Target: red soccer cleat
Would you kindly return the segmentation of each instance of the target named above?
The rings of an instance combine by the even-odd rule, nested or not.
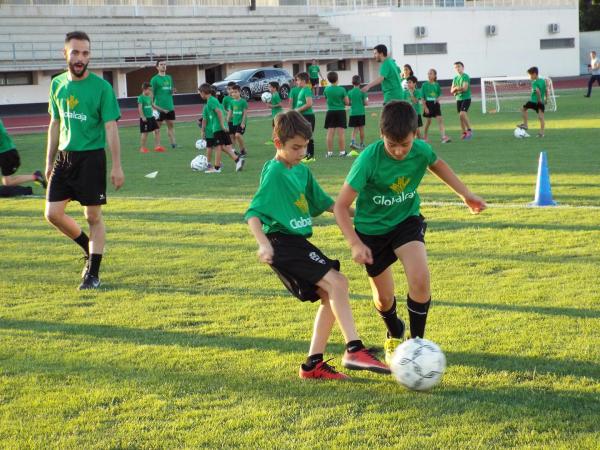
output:
[[[345,380],[351,378],[344,374],[337,371],[334,367],[327,364],[330,360],[318,362],[315,367],[311,370],[305,370],[301,365],[299,373],[300,378],[307,379],[324,379]]]
[[[156,146],[158,147],[155,147],[154,151],[157,152],[165,152],[166,150],[165,148],[161,146]]]
[[[378,360],[374,355],[372,351],[365,348],[358,351],[350,353],[346,350],[342,359],[342,366],[352,370],[367,370],[378,373],[390,374],[391,372],[388,366],[384,363]]]
[[[140,153],[147,153],[150,151],[147,148],[143,147],[140,148]]]

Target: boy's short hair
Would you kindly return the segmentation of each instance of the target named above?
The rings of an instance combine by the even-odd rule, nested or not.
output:
[[[455,61],[453,65],[459,65],[463,67],[464,69],[464,65],[461,61],[457,61],[456,63]]]
[[[237,84],[235,83],[231,86],[231,90],[234,91],[239,91],[237,92],[241,91],[241,87]]]
[[[337,82],[339,78],[338,75],[338,73],[334,71],[330,71],[332,72],[328,72],[327,77],[328,82],[332,84]]]
[[[166,60],[164,59],[157,59],[156,62],[155,67],[158,67],[161,62],[166,62]]]
[[[410,134],[415,133],[418,127],[418,122],[417,115],[412,105],[404,101],[391,101],[384,106],[380,121],[381,134],[386,137],[396,142],[400,142]]]
[[[296,79],[303,81],[306,83],[310,82],[309,81],[309,76],[307,72],[301,72],[296,75]]]
[[[300,136],[306,140],[310,140],[312,136],[312,129],[309,123],[301,114],[294,110],[277,114],[274,119],[274,123],[273,136],[278,139],[283,144],[297,136]]]
[[[531,74],[535,74],[538,75],[539,73],[538,67],[534,66],[533,66],[528,69],[527,68],[527,73]]]
[[[231,82],[228,82],[227,87],[230,88],[234,87],[236,84],[237,83],[233,81],[229,81]]]
[[[360,76],[358,75],[354,75],[352,78],[352,85],[357,86],[359,86],[360,85],[362,81]]]
[[[89,36],[85,32],[81,31],[74,31],[66,34],[65,40],[65,44],[69,43],[71,39],[72,40],[78,40],[87,41],[91,43]]]
[[[414,83],[417,84],[418,80],[414,75],[408,76],[406,80]]]
[[[273,81],[268,83],[270,84],[269,85],[274,88],[278,90],[279,90],[280,86],[278,82],[277,81]]]
[[[205,94],[212,94],[213,92],[213,88],[210,84],[206,83],[204,83],[199,86],[198,91]]]
[[[141,88],[142,86],[142,90],[145,90],[151,87],[151,84],[148,82],[143,82]]]
[[[385,56],[387,56],[388,52],[388,50],[386,46],[382,44],[381,44],[374,46],[373,50],[377,51],[377,52],[382,54]]]

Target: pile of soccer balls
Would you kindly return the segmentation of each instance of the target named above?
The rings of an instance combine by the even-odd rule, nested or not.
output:
[[[434,343],[428,340],[419,338],[414,338],[406,341],[399,345],[394,352],[390,366],[393,375],[400,384],[411,390],[423,391],[429,390],[439,383],[446,368],[446,359],[444,354],[440,348]]]
[[[205,171],[208,167],[208,160],[206,156],[202,154],[200,154],[193,159],[190,164],[191,169],[195,171]],[[206,149],[207,144],[205,139],[200,139],[196,141],[195,146],[199,151]]]

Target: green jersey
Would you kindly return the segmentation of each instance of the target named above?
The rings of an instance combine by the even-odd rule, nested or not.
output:
[[[438,101],[438,99],[441,95],[441,87],[437,81],[431,82],[427,82],[422,83],[421,90],[426,101]]]
[[[0,119],[0,153],[3,153],[13,149],[15,149],[15,145],[11,137],[9,136],[7,131],[4,126],[2,121]]]
[[[232,121],[234,126],[241,125],[244,113],[248,108],[248,104],[246,100],[242,98],[231,101]],[[245,120],[244,123],[245,126]]]
[[[149,96],[143,95],[138,96],[138,104],[142,105],[142,113],[145,118],[153,118],[152,98]]]
[[[261,173],[259,188],[255,194],[245,215],[246,221],[252,217],[258,217],[262,223],[265,234],[277,232],[308,237],[312,236],[312,218],[319,215],[332,206],[334,202],[332,198],[324,192],[308,168],[303,163],[289,168],[283,162],[273,159],[266,162]]]
[[[364,103],[367,98],[367,93],[361,91],[360,87],[355,87],[349,91],[348,95],[351,107],[350,110],[350,116],[356,116],[365,115],[365,108]]]
[[[225,111],[228,112],[231,108],[231,104],[233,100],[233,98],[232,97],[228,95],[229,96],[225,96],[222,101],[222,105]]]
[[[212,129],[213,126],[211,121],[212,119],[212,115],[209,111],[209,109],[205,106],[202,113],[203,121],[205,132],[205,138],[213,138],[214,136]]]
[[[162,76],[158,74],[153,76],[150,82],[153,91],[154,99],[154,103],[159,107],[168,111],[174,111],[173,94],[173,87],[174,89],[172,78],[170,75],[166,75]]]
[[[421,89],[419,89],[415,88],[411,95],[410,89],[406,91],[406,101],[407,101],[412,105],[415,110],[417,114],[422,114],[422,104],[421,99],[422,101],[423,95]]]
[[[536,80],[532,80],[532,86],[531,101],[535,103],[539,102],[544,103],[546,94],[546,81],[541,78],[537,78]],[[537,94],[536,89],[539,89],[541,97],[539,99]]]
[[[276,92],[272,94],[271,103],[271,105],[276,106],[278,107],[272,108],[272,116],[273,118],[278,114],[283,111],[283,107],[281,105],[282,99],[281,101],[280,93]],[[294,87],[292,90],[295,89]]]
[[[363,234],[372,235],[380,235],[390,232],[400,223],[409,217],[419,215],[420,200],[417,189],[428,167],[437,161],[437,157],[430,145],[424,141],[415,139],[412,148],[403,160],[397,160],[391,157],[385,150],[383,140],[378,141],[368,146],[359,156],[353,164],[349,173],[346,178],[346,182],[358,193],[356,203],[354,223],[357,230]]]
[[[393,59],[388,57],[383,62],[381,65],[379,74],[385,79],[381,83],[384,96],[384,103],[387,103],[393,100],[404,100],[404,95],[401,87],[401,83],[398,68]]]
[[[308,72],[310,79],[317,79],[319,78],[320,68],[318,65],[310,65],[308,68]]]
[[[307,86],[306,86],[300,90],[297,100],[296,109],[304,106],[307,102],[306,98],[312,98],[312,90]],[[302,115],[314,115],[314,112],[311,105],[311,107],[301,112]]]
[[[290,90],[289,95],[290,100],[291,98],[291,108],[294,109],[296,108],[299,93],[300,93],[301,88],[299,86],[295,86]]]
[[[326,98],[327,107],[328,111],[345,111],[345,104],[344,99],[347,98],[347,92],[345,88],[337,85],[330,85],[324,89],[324,95]]]
[[[471,94],[470,77],[465,73],[461,74],[463,75],[458,75],[453,78],[452,86],[462,87],[465,82],[467,85],[467,90],[463,92],[456,94],[456,100],[464,100],[471,99]]]
[[[108,82],[90,71],[84,80],[69,80],[66,72],[57,76],[51,81],[49,97],[49,112],[53,120],[60,120],[59,150],[72,151],[81,151],[103,149],[105,145],[105,123],[118,120],[120,116],[120,109],[112,87]]]
[[[208,110],[209,120],[211,126],[211,130],[213,134],[220,131],[223,131],[217,112],[217,110],[221,111],[223,118],[223,122],[225,122],[225,113],[223,107],[219,101],[212,95],[207,101],[205,108],[205,110]]]

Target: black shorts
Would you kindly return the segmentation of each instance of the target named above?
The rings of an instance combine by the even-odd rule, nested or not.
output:
[[[239,134],[243,135],[245,133],[245,129],[247,128],[240,126],[242,125],[232,125],[230,128],[230,133],[233,134]]]
[[[206,142],[206,147],[209,148],[213,148],[219,145],[215,137],[210,138],[206,137],[208,138],[205,138]]]
[[[427,118],[434,118],[442,115],[441,110],[441,106],[439,102],[435,101],[426,101],[426,105],[429,112],[429,113],[424,112],[423,116]]]
[[[365,115],[356,115],[352,116],[352,114],[349,118],[348,128],[349,127],[353,128],[356,127],[361,127],[365,126],[366,122]]]
[[[235,127],[233,123],[234,122],[228,122],[228,126],[229,132],[230,134],[234,134],[235,133],[234,128],[235,130]]]
[[[417,114],[418,122],[418,127],[422,127],[423,125],[422,117],[421,114]]]
[[[425,219],[422,215],[409,217],[399,224],[391,231],[382,235],[367,235],[356,231],[361,241],[371,249],[373,257],[373,265],[364,264],[369,277],[375,277],[382,273],[385,269],[396,261],[397,257],[394,250],[407,243],[414,241],[425,242],[424,238],[427,226]]]
[[[217,145],[221,145],[226,146],[233,144],[232,143],[229,133],[225,131],[221,130],[221,131],[214,132],[214,138],[215,140]]]
[[[151,117],[152,118],[146,118],[146,121],[143,121],[140,117],[140,133],[146,133],[154,131],[159,128],[155,118]]]
[[[47,190],[47,202],[55,202],[69,200],[77,200],[83,206],[101,205],[106,204],[106,155],[104,149],[85,151],[59,151],[52,171]]]
[[[468,111],[471,103],[471,99],[466,99],[464,100],[457,100],[457,112],[459,113],[463,111],[466,112]]]
[[[12,149],[7,151],[0,154],[0,168],[2,176],[8,176],[13,175],[17,171],[20,166],[20,158],[19,154],[16,149]]]
[[[309,301],[314,302],[320,300],[317,284],[331,269],[340,270],[340,264],[338,260],[331,260],[305,238],[301,236],[295,236],[277,232],[266,234],[274,250],[273,262],[271,267],[279,277],[287,289],[297,298],[302,301]]]
[[[310,78],[310,82],[313,88],[314,87],[318,87],[319,85],[319,78]]]
[[[325,119],[325,123],[324,127],[325,129],[336,128],[341,128],[345,129],[347,127],[346,120],[346,110],[340,110],[338,111],[327,111]]]
[[[524,110],[525,109],[531,109],[536,111],[536,113],[543,112],[541,113],[545,112],[545,105],[542,103],[535,103],[531,101],[528,101],[527,103],[523,105]]]
[[[161,111],[159,114],[159,118],[156,120],[159,122],[167,120],[171,120],[172,121],[176,120],[176,117],[175,112],[173,109],[172,111],[165,112],[167,113]]]

